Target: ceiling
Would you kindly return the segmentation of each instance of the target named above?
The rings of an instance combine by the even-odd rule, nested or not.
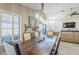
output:
[[[73,12],[71,11],[79,11],[79,3],[44,3],[44,8],[43,12],[46,14],[48,19],[55,19],[62,16],[67,15],[71,13]],[[41,10],[41,3],[24,3],[20,4],[22,5],[29,8],[33,10]],[[73,8],[73,10],[72,10],[69,8]]]

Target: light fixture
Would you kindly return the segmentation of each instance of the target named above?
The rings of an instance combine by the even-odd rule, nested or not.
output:
[[[39,19],[39,15],[40,17],[39,13],[35,13],[35,18],[38,19]]]
[[[35,14],[35,18],[39,20],[42,19],[42,20],[46,19],[46,15],[43,13],[44,7],[44,3],[41,3],[41,9],[39,10],[34,11],[37,12]]]

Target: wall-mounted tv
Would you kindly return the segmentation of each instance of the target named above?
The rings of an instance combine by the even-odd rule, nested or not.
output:
[[[75,22],[64,22],[63,24],[63,28],[75,28]]]

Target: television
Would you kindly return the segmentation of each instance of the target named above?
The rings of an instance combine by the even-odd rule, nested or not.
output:
[[[64,23],[63,24],[63,28],[75,28],[75,22],[66,22]]]

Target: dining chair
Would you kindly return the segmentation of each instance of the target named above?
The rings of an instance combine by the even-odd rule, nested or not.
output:
[[[25,32],[23,35],[23,41],[27,41],[31,39],[31,33],[29,32]]]
[[[20,49],[18,44],[14,42],[9,42],[3,41],[3,44],[5,49],[6,55],[21,55]]]
[[[53,36],[53,32],[47,32],[47,36],[51,36],[49,37]]]
[[[35,37],[39,37],[39,33],[37,32],[35,32]]]

